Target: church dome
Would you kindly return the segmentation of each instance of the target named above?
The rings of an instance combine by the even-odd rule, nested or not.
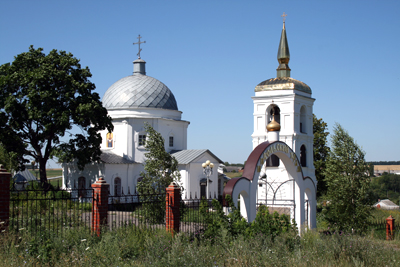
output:
[[[177,103],[173,94],[167,86],[158,80],[149,76],[145,75],[145,61],[140,59],[134,61],[134,74],[121,79],[114,83],[105,93],[102,100],[103,106],[107,109],[120,109],[143,108],[156,108],[174,110],[178,110]]]
[[[311,94],[312,92],[310,87],[306,84],[305,83],[290,77],[278,77],[276,78],[272,78],[264,81],[258,84],[255,88],[255,92],[265,91],[278,90],[296,90]]]

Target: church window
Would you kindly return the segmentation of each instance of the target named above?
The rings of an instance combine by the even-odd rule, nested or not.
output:
[[[138,145],[141,146],[145,146],[146,136],[147,135],[139,135],[139,141]]]
[[[306,129],[306,107],[304,106],[302,106],[300,110],[300,131],[301,133],[305,133],[307,132]]]
[[[107,133],[107,139],[106,137],[107,142],[107,146],[108,148],[112,148],[113,146],[113,134],[111,133]]]
[[[118,177],[114,179],[114,196],[121,196],[121,179]]]
[[[173,147],[174,145],[174,138],[175,137],[171,136],[169,138],[169,147]]]
[[[307,166],[306,155],[306,148],[303,144],[300,149],[300,163],[302,167],[306,167]]]

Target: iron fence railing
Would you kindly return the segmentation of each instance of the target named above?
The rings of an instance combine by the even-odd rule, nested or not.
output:
[[[46,235],[60,235],[68,229],[86,228],[89,231],[90,227],[93,193],[93,189],[79,189],[65,190],[50,188],[45,190],[37,186],[30,188],[26,188],[22,190],[15,190],[14,188],[10,190],[10,203],[9,226],[9,231],[28,231],[33,234]]]
[[[213,199],[205,199],[191,198],[189,199],[181,199],[180,206],[180,231],[183,232],[195,234],[202,232],[207,226],[207,224],[218,218],[219,214],[217,213],[217,209],[216,205],[219,205],[226,216],[228,213],[228,207],[223,207],[222,199],[214,199],[218,202],[213,204]]]
[[[377,220],[369,221],[367,222],[368,226],[368,228],[376,238],[381,239],[386,239],[386,231],[387,223],[386,219],[382,219],[384,220]],[[391,239],[395,239],[398,238],[398,233],[397,233],[400,226],[400,222],[395,222],[394,227],[395,230],[393,232],[392,230]]]
[[[109,195],[108,208],[108,225],[110,230],[120,227],[125,227],[130,226],[135,229],[140,229],[144,228],[151,229],[165,229],[166,193],[141,195],[137,193],[131,194],[128,189],[128,194],[123,193],[116,195]]]

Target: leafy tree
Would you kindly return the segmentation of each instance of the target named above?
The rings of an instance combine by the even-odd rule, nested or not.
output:
[[[174,181],[179,183],[180,179],[180,174],[178,170],[178,162],[173,156],[165,151],[164,140],[160,133],[156,131],[147,123],[145,123],[146,138],[145,147],[147,151],[144,166],[144,172],[141,173],[142,179],[137,185],[137,190],[140,196],[140,199],[143,203],[142,207],[144,211],[143,214],[145,220],[151,223],[162,223],[165,218],[165,198],[164,194],[167,187]]]
[[[326,161],[328,154],[330,150],[327,144],[327,138],[329,134],[327,131],[327,124],[320,118],[319,120],[313,113],[313,131],[314,135],[313,146],[315,172],[316,178],[318,182],[317,187],[317,196],[325,195],[327,191],[327,186],[325,180],[324,182],[324,177],[323,173],[326,168]]]
[[[327,196],[329,203],[326,217],[330,223],[335,224],[342,230],[353,230],[364,231],[366,226],[365,223],[370,214],[370,206],[368,203],[368,193],[370,185],[370,178],[368,173],[369,167],[365,160],[365,153],[355,142],[353,138],[344,130],[340,124],[335,124],[333,131],[333,135],[331,138],[331,151],[328,156],[324,173],[326,182],[328,187]]]
[[[99,131],[104,129],[113,130],[112,120],[107,114],[107,110],[103,107],[98,94],[93,92],[95,85],[89,81],[91,74],[89,68],[81,68],[79,61],[69,52],[53,50],[46,56],[41,48],[35,49],[31,45],[29,51],[16,56],[12,64],[8,63],[0,66],[0,138],[7,152],[16,152],[18,157],[20,170],[24,168],[23,164],[29,161],[26,156],[34,159],[39,165],[40,178],[43,183],[47,183],[46,168],[47,160],[56,156],[62,161],[71,161],[76,159],[79,168],[83,169],[84,165],[92,161],[98,160],[101,153],[100,149],[101,139]],[[64,143],[59,139],[68,133],[70,138],[68,142]],[[75,126],[79,127],[81,132],[75,133],[69,132]]]
[[[12,173],[18,168],[18,164],[17,155],[15,152],[7,152],[2,143],[0,143],[0,164],[7,170]]]
[[[179,182],[180,180],[180,174],[178,170],[178,162],[172,155],[165,151],[165,142],[163,137],[146,122],[145,124],[146,138],[145,147],[148,152],[145,155],[146,157],[144,165],[144,171],[140,175],[144,178],[137,184],[137,191],[141,194],[149,194],[164,193],[166,188],[169,186],[172,181]]]

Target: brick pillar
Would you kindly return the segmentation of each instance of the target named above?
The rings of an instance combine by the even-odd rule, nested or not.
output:
[[[394,233],[395,229],[395,219],[394,219],[391,214],[386,220],[387,221],[386,226],[386,240],[392,240],[393,238]]]
[[[4,166],[0,166],[0,230],[4,230],[8,227],[9,219],[10,195],[10,185],[11,173],[9,173],[2,167]]]
[[[167,187],[166,192],[166,230],[174,235],[174,233],[175,233],[179,232],[180,224],[180,187],[174,182],[173,182]]]
[[[92,221],[91,225],[92,233],[95,232],[99,237],[101,233],[101,228],[108,225],[108,198],[109,184],[105,181],[103,177],[99,177],[101,178],[90,186],[93,188],[92,215]]]

